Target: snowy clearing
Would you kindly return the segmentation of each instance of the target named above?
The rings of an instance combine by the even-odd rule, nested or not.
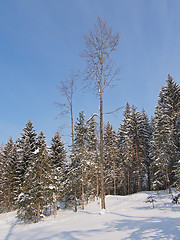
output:
[[[144,192],[126,196],[106,196],[106,210],[101,210],[98,201],[89,203],[85,208],[85,212],[80,210],[76,213],[69,210],[59,210],[56,219],[52,216],[46,218],[42,221],[36,224],[24,224],[20,222],[15,218],[16,212],[6,213],[0,215],[0,240],[58,240],[62,239],[69,240],[77,240],[96,239],[100,240],[123,239],[146,239],[150,240],[155,239],[171,240],[169,239],[180,240],[180,204],[172,204],[172,200],[171,195],[163,191],[161,191],[158,195],[157,192]],[[156,200],[154,203],[155,207],[153,208],[151,203],[146,203],[147,197],[152,194]]]

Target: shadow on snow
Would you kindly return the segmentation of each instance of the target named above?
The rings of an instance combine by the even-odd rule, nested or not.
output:
[[[180,222],[180,218],[174,218],[152,217],[134,217],[112,212],[108,212],[107,214],[113,215],[117,215],[122,218],[123,217],[127,219],[116,220],[112,222],[108,221],[103,224],[102,228],[96,228],[89,230],[60,231],[54,235],[52,232],[53,230],[48,231],[50,226],[46,227],[41,227],[30,232],[28,230],[28,235],[23,239],[30,240],[54,240],[52,239],[74,240],[85,239],[89,237],[95,237],[98,239],[105,239],[107,233],[112,233],[116,231],[117,235],[119,231],[119,239],[151,239],[151,240],[156,239],[168,239],[179,240],[180,232],[180,225],[178,230],[177,222]],[[4,240],[9,240],[12,235],[13,230],[16,224],[14,224],[10,229],[8,234]],[[22,233],[17,234],[13,235],[13,240],[19,240]],[[128,237],[122,238],[124,232],[128,233]],[[100,237],[103,233],[102,238]]]

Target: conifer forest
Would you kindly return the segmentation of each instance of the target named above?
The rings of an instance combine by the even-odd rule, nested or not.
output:
[[[87,120],[85,116],[86,109],[80,112],[78,118],[74,121],[72,112],[73,84],[73,77],[69,85],[62,84],[61,88],[69,105],[60,104],[70,114],[71,126],[71,144],[67,150],[62,139],[61,133],[57,131],[52,138],[50,147],[46,145],[46,138],[43,132],[37,133],[31,119],[26,123],[19,138],[14,141],[11,137],[5,145],[0,147],[0,213],[17,210],[17,217],[25,222],[39,222],[43,216],[56,215],[57,209],[61,207],[73,209],[76,213],[78,205],[84,210],[89,200],[94,200],[98,198],[103,198],[103,195],[127,195],[142,191],[163,190],[174,188],[180,189],[180,86],[169,74],[159,93],[155,110],[154,116],[149,118],[144,109],[138,111],[136,106],[127,103],[123,110],[123,119],[119,119],[119,131],[114,130],[110,122],[103,122],[102,115],[103,94],[105,87],[109,86],[112,79],[119,72],[111,68],[111,61],[106,63],[118,43],[118,35],[113,35],[111,29],[107,30],[100,20],[98,20],[101,28],[106,30],[103,37],[106,45],[102,48],[105,52],[95,52],[93,46],[97,47],[100,41],[92,42],[98,36],[98,28],[86,35],[86,47],[82,55],[83,59],[87,60],[87,68],[85,72],[85,85],[89,84],[88,79],[98,79],[97,83],[92,83],[98,90],[100,102],[99,123],[95,113]]]
[[[77,211],[77,205],[79,205],[84,209],[85,205],[88,201],[99,197],[101,191],[100,180],[99,145],[98,126],[93,116],[87,123],[83,110],[74,125],[74,149],[70,146],[70,154],[68,154],[61,136],[57,131],[51,141],[51,146],[47,146],[45,137],[42,130],[38,136],[30,119],[25,125],[20,138],[13,142],[12,137],[1,149],[0,162],[1,166],[0,171],[0,206],[1,212],[8,212],[17,209],[17,217],[26,221],[38,222],[43,215],[56,214],[59,202],[63,203],[65,208],[70,207]],[[154,116],[150,121],[146,114],[144,108],[140,113],[134,105],[131,106],[127,103],[124,110],[123,119],[117,132],[113,128],[109,121],[104,127],[103,143],[104,161],[104,179],[105,195],[125,195],[147,190],[160,190],[167,189],[171,190],[172,187],[180,188],[180,87],[169,74],[165,85],[161,88]]]

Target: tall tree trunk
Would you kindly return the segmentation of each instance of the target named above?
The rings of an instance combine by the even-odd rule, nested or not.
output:
[[[103,108],[102,91],[102,87],[101,85],[100,98],[100,170],[101,186],[101,208],[104,209],[105,209],[105,201],[104,184],[104,173],[103,164],[104,166],[103,161]],[[101,80],[102,82],[102,79]]]
[[[73,115],[72,102],[72,94],[71,96],[71,105],[70,103],[71,109],[71,133],[72,147],[72,151],[74,155],[74,130],[73,119]]]
[[[42,177],[42,169],[43,161],[43,157],[41,156],[40,170],[39,183],[41,187]],[[40,200],[39,198],[37,209],[37,222],[39,222],[40,210]]]
[[[73,107],[72,103],[73,91],[73,82],[71,82],[71,101],[70,105],[71,121],[71,135],[72,147],[72,151],[74,157],[74,129],[73,114]],[[74,211],[77,212],[77,191],[76,178],[74,184],[73,182],[74,192]],[[75,159],[74,161],[76,161]]]
[[[89,31],[89,34],[85,36],[86,48],[82,53],[82,57],[86,59],[87,63],[87,70],[85,73],[85,80],[88,84],[95,81],[97,85],[96,85],[99,93],[100,103],[100,161],[100,171],[101,193],[101,208],[105,210],[105,198],[103,164],[103,93],[105,88],[109,86],[112,81],[117,75],[118,69],[114,71],[112,66],[110,57],[111,53],[115,50],[118,44],[119,40],[119,34],[112,34],[112,30],[108,27],[106,23],[99,18],[98,19],[97,24],[94,25],[94,29]]]

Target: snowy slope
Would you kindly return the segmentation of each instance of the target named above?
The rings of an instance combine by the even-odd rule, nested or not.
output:
[[[95,239],[101,240],[122,239],[144,239],[148,240],[155,239],[171,240],[169,239],[180,240],[180,204],[175,205],[171,203],[171,195],[169,195],[164,192],[160,192],[160,194],[152,193],[156,196],[155,208],[152,208],[151,203],[147,203],[145,202],[150,193],[146,192],[125,196],[106,196],[106,205],[107,209],[104,211],[100,210],[99,201],[89,203],[86,207],[84,212],[80,210],[76,213],[69,210],[59,210],[56,219],[52,216],[47,218],[43,221],[36,224],[22,224],[15,218],[16,212],[1,214],[0,217],[0,240],[58,240],[62,239],[66,240]]]

